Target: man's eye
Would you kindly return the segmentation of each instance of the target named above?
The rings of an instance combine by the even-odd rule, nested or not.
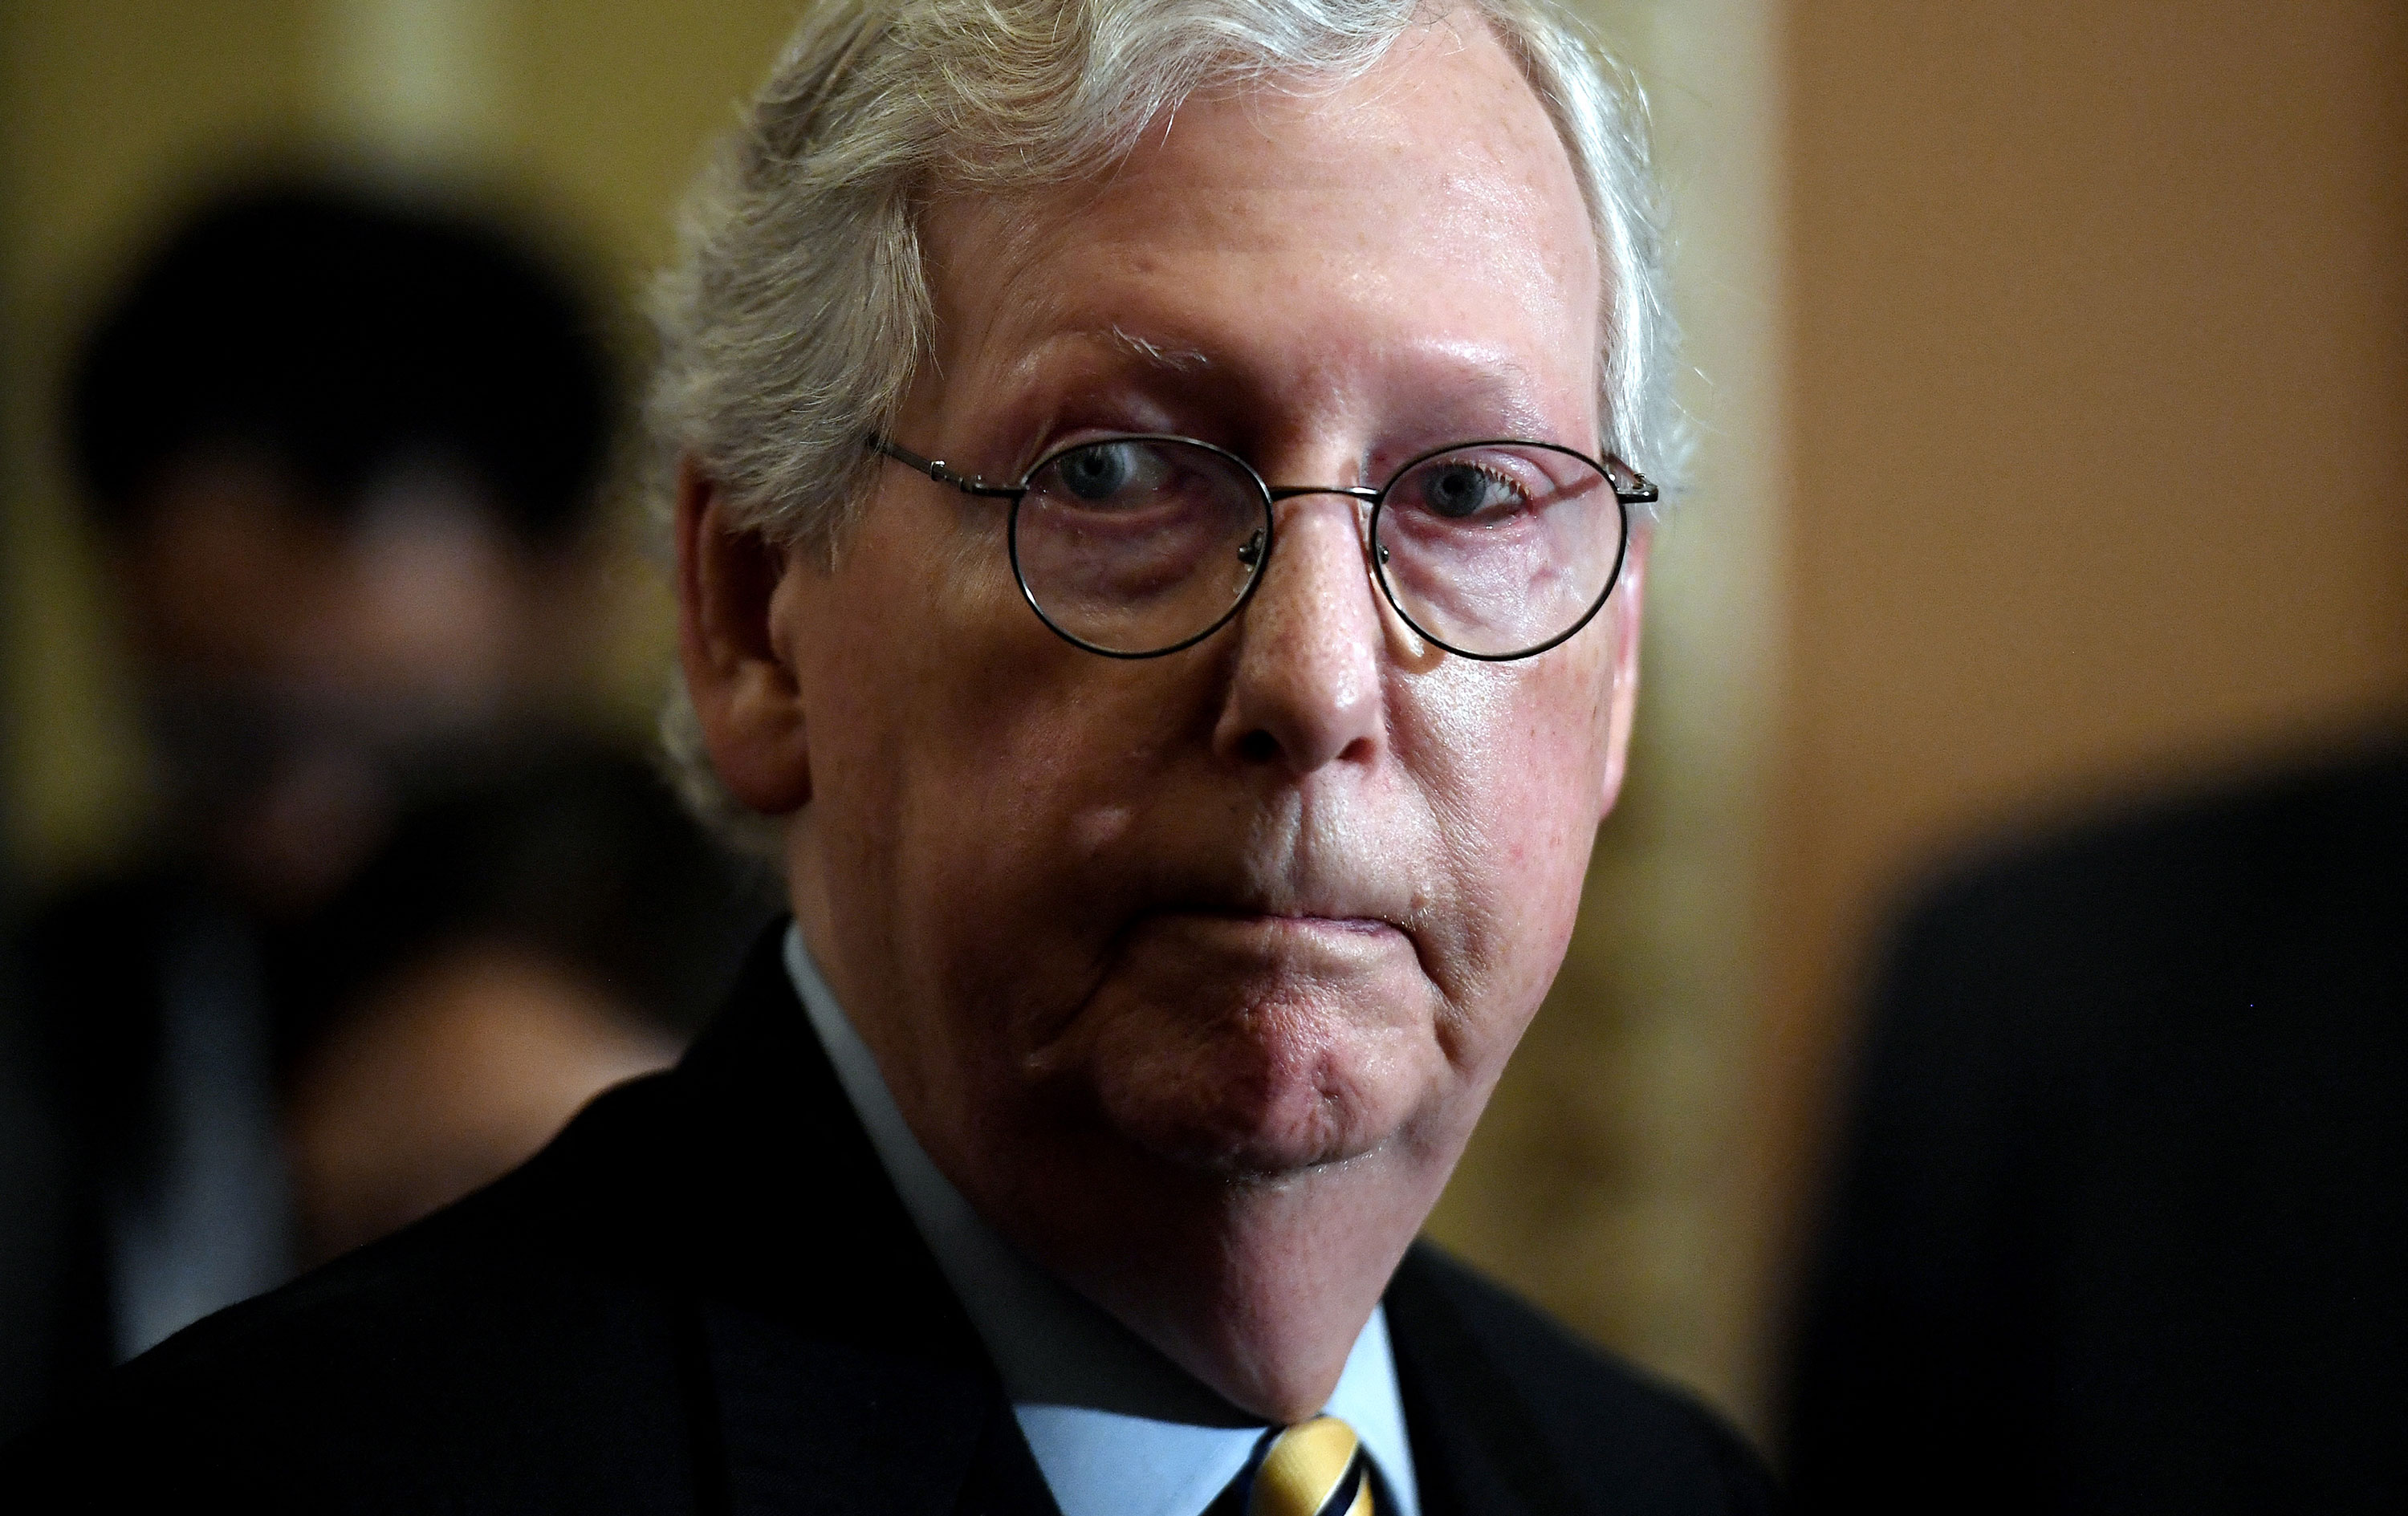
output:
[[[1523,503],[1523,493],[1504,478],[1472,463],[1446,463],[1422,471],[1416,490],[1421,504],[1432,513],[1448,520],[1464,520],[1482,513],[1510,509]]]
[[[1081,450],[1062,458],[1056,467],[1065,487],[1079,499],[1093,503],[1107,501],[1128,486],[1138,472],[1135,444],[1108,444]]]

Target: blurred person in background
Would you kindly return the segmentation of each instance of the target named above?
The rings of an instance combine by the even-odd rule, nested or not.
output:
[[[2394,740],[2208,797],[2159,803],[1963,867],[1907,914],[1871,1007],[1856,1097],[1801,1314],[1788,1395],[1786,1451],[1793,1493],[1805,1511],[2397,1511],[2408,1508],[2408,746]]]
[[[0,1368],[0,1414],[22,1417],[198,1317],[470,1189],[524,1157],[596,1089],[669,1059],[751,928],[734,865],[698,835],[643,763],[584,733],[565,712],[591,606],[587,549],[619,406],[611,366],[575,289],[508,233],[441,207],[294,179],[214,199],[168,236],[98,322],[77,360],[67,406],[70,442],[136,659],[165,805],[136,863],[36,906],[21,947],[30,1076],[44,1110],[7,1161],[48,1167],[49,1217],[10,1239],[13,1329]]]
[[[404,814],[390,841],[287,949],[279,998],[305,1022],[286,1034],[287,1151],[293,1166],[301,1263],[321,1263],[421,1217],[507,1170],[538,1149],[595,1090],[667,1063],[712,1008],[750,942],[778,908],[772,883],[709,840],[652,768],[610,754],[551,751],[425,799]]]

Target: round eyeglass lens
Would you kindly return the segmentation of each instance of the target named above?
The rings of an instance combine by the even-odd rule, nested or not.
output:
[[[1627,540],[1624,509],[1610,478],[1598,465],[1570,451],[1531,443],[1484,443],[1436,454],[1409,465],[1385,490],[1374,518],[1374,562],[1383,588],[1406,620],[1426,636],[1452,651],[1484,658],[1512,658],[1550,645],[1582,625],[1606,599],[1618,574]]]
[[[1180,648],[1218,627],[1240,604],[1260,571],[1268,543],[1271,502],[1245,465],[1208,446],[1181,438],[1117,437],[1073,447],[1045,459],[1031,475],[1012,518],[1011,558],[1030,605],[1056,630],[1096,651],[1140,657]]]

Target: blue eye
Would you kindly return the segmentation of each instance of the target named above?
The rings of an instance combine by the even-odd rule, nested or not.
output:
[[[1448,520],[1465,520],[1486,510],[1510,508],[1522,502],[1521,493],[1507,481],[1485,469],[1469,462],[1450,462],[1422,470],[1415,483],[1421,505],[1436,515]]]
[[[1054,467],[1065,487],[1078,498],[1090,502],[1106,501],[1127,486],[1136,471],[1135,449],[1131,444],[1103,444],[1073,451],[1058,460]]]

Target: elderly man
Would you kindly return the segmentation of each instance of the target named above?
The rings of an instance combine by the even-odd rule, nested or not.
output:
[[[424,1225],[185,1335],[122,1374],[106,1411],[33,1446],[47,1473],[316,1509],[624,1509],[1329,1513],[1761,1509],[1768,1491],[1753,1456],[1699,1409],[1634,1379],[1413,1240],[1566,946],[1595,826],[1615,797],[1631,714],[1648,464],[1659,449],[1666,332],[1636,116],[1544,0],[1440,10],[1376,0],[853,0],[807,20],[698,206],[662,302],[665,350],[653,411],[678,538],[685,704],[672,728],[697,790],[781,860],[796,914],[679,1070],[605,1096],[523,1171]]]

